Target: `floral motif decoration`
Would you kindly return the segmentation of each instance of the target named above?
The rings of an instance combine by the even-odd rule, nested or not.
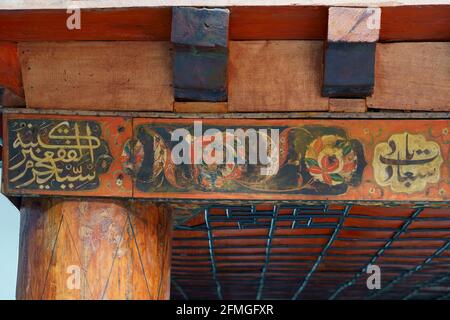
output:
[[[217,163],[216,159],[224,159],[227,149],[231,152],[232,156],[237,156],[233,147],[227,144],[227,141],[235,141],[231,139],[227,140],[228,133],[219,132],[214,135],[206,135],[202,137],[198,137],[200,143],[205,150],[202,154],[203,160],[202,164],[193,165],[193,173],[195,180],[200,184],[201,188],[206,190],[222,188],[228,182],[240,178],[242,174],[242,170],[244,166],[233,163]],[[224,150],[210,148],[215,142],[217,140],[224,141]],[[194,142],[191,147],[194,148]],[[241,157],[245,156],[242,153]],[[238,143],[242,143],[240,140]]]
[[[349,182],[357,168],[357,158],[356,153],[353,149],[350,141],[337,135],[325,135],[315,139],[307,148],[305,159],[306,166],[309,173],[315,181],[321,182],[331,186],[338,185]]]

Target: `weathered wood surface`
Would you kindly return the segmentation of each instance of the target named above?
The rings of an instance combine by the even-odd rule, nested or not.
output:
[[[363,98],[372,94],[374,85],[375,68],[375,57],[376,43],[372,42],[328,42],[325,54],[325,61],[323,87],[322,92],[324,96],[331,97],[340,97],[344,98],[348,97]]]
[[[224,113],[228,112],[228,104],[225,102],[174,102],[174,112],[187,113]]]
[[[68,15],[65,7],[61,10],[18,10],[14,11],[0,10],[0,40],[13,41],[88,40],[169,40],[171,25],[171,7],[158,8],[114,8],[102,10],[92,10],[86,9],[82,11],[83,27],[79,30],[68,30],[65,25]],[[230,40],[285,40],[289,39],[298,40],[311,40],[326,39],[328,10],[327,6],[232,6],[230,18]],[[383,17],[381,22],[380,41],[418,41],[435,40],[446,41],[450,40],[450,5],[437,5],[383,7]]]
[[[229,111],[234,112],[297,111],[322,111],[328,109],[328,99],[321,96],[321,89],[323,68],[322,59],[323,43],[316,41],[232,41],[230,45],[229,90]]]
[[[153,300],[170,299],[170,277],[172,228],[170,211],[163,206],[157,206],[151,203],[130,202],[125,200],[69,200],[46,198],[24,198],[22,203],[20,237],[18,278],[16,295],[18,299],[48,299],[52,300],[81,299],[97,300],[126,299],[148,299]]]
[[[17,52],[17,44],[15,43],[0,41],[0,86],[5,87],[9,89],[22,98],[24,96],[24,92],[22,83],[21,68]]]
[[[17,96],[13,91],[6,88],[0,88],[0,105],[3,107],[25,107],[26,105],[25,100],[21,97]]]
[[[171,40],[174,45],[173,72],[174,98],[180,101],[205,101],[218,102],[227,100],[227,82],[228,48],[229,9],[214,9],[183,7],[173,7]]]
[[[350,97],[363,98],[372,95],[374,82],[375,50],[379,35],[381,12],[380,8],[348,8],[332,7],[329,10],[328,25],[328,41],[325,51],[325,65],[323,87],[322,92],[324,96],[344,98]]]
[[[375,42],[379,40],[379,35],[381,16],[381,8],[355,8],[331,7],[329,8],[328,23],[328,35],[327,40],[333,42]]]
[[[373,96],[366,99],[369,108],[410,110],[450,111],[450,41],[429,43],[405,43],[377,44],[375,86]]]
[[[44,115],[37,117],[21,115],[9,115],[4,117],[3,134],[5,149],[9,155],[4,159],[4,180],[3,190],[17,194],[29,194],[32,189],[34,194],[65,194],[83,196],[97,196],[132,197],[132,184],[131,179],[125,172],[121,158],[127,140],[132,135],[132,126],[131,119],[120,117],[105,117],[49,116]]]
[[[358,113],[367,111],[366,103],[366,99],[338,99],[330,98],[329,103],[329,111],[332,112]]]
[[[399,7],[384,7],[382,10],[382,17],[380,33],[380,41],[450,41],[450,5],[443,6],[427,6],[409,7],[405,6]]]
[[[117,195],[137,198],[212,199],[386,201],[449,201],[449,120],[372,120],[368,119],[350,120],[324,119],[320,120],[292,119],[203,119],[194,131],[194,119],[133,118],[133,136],[128,128],[120,139],[121,143],[113,145],[115,137],[103,129],[98,139],[112,150],[114,169],[103,168],[84,195],[107,196]],[[5,120],[4,180],[7,194],[82,194],[63,187],[65,179],[73,179],[76,186],[88,171],[82,171],[76,175],[64,166],[68,159],[59,149],[67,150],[67,154],[76,155],[80,147],[87,148],[88,137],[84,128],[93,121],[92,117],[71,117],[70,127],[77,123],[81,129],[81,144],[73,142],[62,147],[64,141],[74,139],[71,131],[62,134],[54,143],[55,153],[48,152],[53,145],[47,141],[50,128],[59,128],[65,116],[21,115],[6,114]],[[101,127],[123,121],[123,118],[100,118],[96,119]],[[42,147],[26,134],[32,130],[47,143]],[[124,172],[121,186],[117,185],[117,172]],[[233,156],[228,163],[224,157],[229,150]],[[17,122],[26,124],[23,129],[17,130]],[[269,155],[269,160],[262,158],[261,153]],[[29,123],[38,129],[27,128]],[[175,139],[174,133],[183,134]]]
[[[125,42],[72,42],[66,43],[36,43],[20,43],[19,47],[33,47],[28,59],[23,59],[24,83],[27,93],[28,107],[51,109],[63,109],[137,111],[173,111],[172,64],[168,43],[134,42],[129,46],[139,48],[126,56],[122,55]],[[328,110],[328,99],[321,96],[323,72],[323,43],[314,41],[231,41],[229,64],[229,112],[246,112],[323,111]],[[376,55],[375,82],[375,95],[367,101],[369,108],[449,111],[449,91],[450,75],[448,59],[448,42],[427,43],[377,44],[379,51]],[[77,58],[73,61],[62,54],[71,54],[73,46],[82,58]],[[47,59],[51,47],[58,59]],[[104,59],[109,61],[107,68],[99,68],[105,64]],[[38,68],[29,70],[32,61]],[[341,83],[343,79],[337,71],[337,79]],[[95,48],[104,44],[104,50]],[[125,83],[118,79],[123,76]],[[149,66],[143,70],[141,65]],[[148,50],[154,46],[158,47],[153,50]]]
[[[156,111],[173,111],[173,95],[171,74],[170,45],[166,42],[70,42],[66,43],[50,42],[44,42],[26,43],[22,42],[19,46],[19,53],[22,67],[27,106],[32,107],[61,109],[118,110]]]
[[[82,40],[147,40],[158,41],[170,39],[171,19],[171,8],[166,7],[162,8],[137,8],[102,10],[82,10],[82,28],[78,30],[69,30],[66,26],[66,21],[69,16],[65,10],[42,10],[32,11],[20,10],[12,12],[8,11],[0,11],[0,40],[17,41],[59,41]]]
[[[203,49],[199,47],[187,47],[175,46],[173,65],[173,84],[174,98],[178,101],[191,101],[222,102],[227,100],[227,76],[228,54],[226,49]]]
[[[187,45],[205,47],[227,47],[228,37],[229,15],[230,13],[228,9],[219,9],[213,8],[209,9],[205,8],[181,7],[176,7],[172,9],[172,18],[171,41],[174,43],[181,45]]]

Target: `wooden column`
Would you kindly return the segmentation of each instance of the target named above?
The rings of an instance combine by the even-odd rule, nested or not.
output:
[[[165,207],[149,202],[123,200],[73,199],[42,198],[23,198],[21,213],[20,248],[16,299],[170,299],[171,234],[172,233],[171,212]]]

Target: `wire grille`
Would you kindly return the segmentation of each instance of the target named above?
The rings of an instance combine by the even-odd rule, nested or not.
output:
[[[172,299],[392,299],[450,299],[450,209],[398,207],[390,208],[385,207],[338,205],[276,205],[210,206],[201,214],[175,229],[172,259]],[[381,290],[368,290],[366,282],[370,275],[366,272],[369,265],[378,265],[381,270]]]

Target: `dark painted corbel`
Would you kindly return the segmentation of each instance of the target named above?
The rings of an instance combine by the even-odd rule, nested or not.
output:
[[[332,7],[329,11],[327,44],[325,54],[325,60],[323,90],[322,92],[323,96],[338,98],[363,98],[371,95],[373,91],[374,85],[375,54],[376,46],[379,36],[381,9],[377,8],[354,8]]]
[[[172,15],[172,27],[171,40],[174,45],[173,72],[174,97],[176,101],[209,101],[214,102],[227,101],[227,77],[229,9],[213,9],[186,7],[174,7]]]

